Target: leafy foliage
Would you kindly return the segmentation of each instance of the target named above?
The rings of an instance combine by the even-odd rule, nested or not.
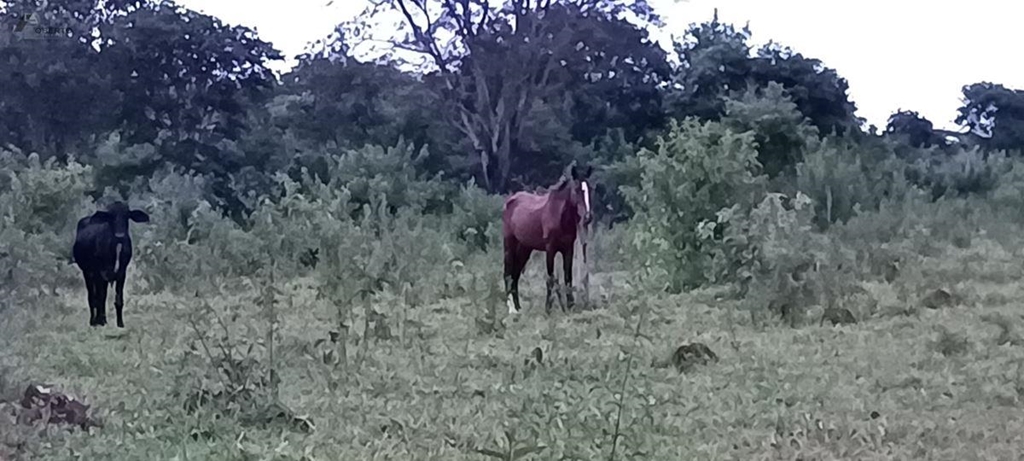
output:
[[[820,60],[808,58],[788,47],[782,46],[774,42],[770,42],[758,51],[752,71],[752,78],[761,85],[766,85],[770,82],[781,84],[800,112],[823,134],[842,134],[858,128],[862,121],[855,116],[856,106],[849,98],[847,81],[834,70],[824,66]]]
[[[915,148],[924,148],[932,146],[945,144],[941,137],[934,131],[933,124],[915,111],[911,111],[902,110],[894,113],[889,117],[886,128],[886,133],[894,136],[903,137],[902,141]]]
[[[890,152],[885,156],[874,158],[861,146],[839,138],[829,137],[813,144],[805,155],[804,161],[796,166],[795,188],[807,194],[814,202],[816,224],[823,229],[836,222],[844,222],[863,210],[877,210],[881,202],[888,199],[898,200],[906,195],[911,187],[907,179],[906,166]]]
[[[14,152],[0,150],[0,216],[0,280],[3,280],[1,291],[10,295],[11,291],[31,287],[37,289],[48,288],[52,290],[79,281],[79,275],[68,265],[71,261],[71,242],[67,236],[73,233],[79,218],[91,212],[92,201],[83,195],[90,186],[90,168],[74,161],[65,166],[52,159],[42,162],[37,154],[30,154],[27,158]]]
[[[806,122],[806,119],[787,95],[781,85],[773,82],[763,89],[751,87],[739,98],[726,100],[726,112],[723,123],[731,129],[738,132],[752,132],[757,146],[759,163],[763,165],[766,174],[772,178],[784,172],[791,173],[796,164],[802,160],[809,143],[817,138],[817,130]]]
[[[755,200],[757,191],[764,186],[752,133],[734,133],[720,123],[687,119],[680,123],[672,120],[668,133],[658,139],[656,150],[642,149],[637,155],[641,173],[640,185],[623,187],[627,202],[637,212],[630,224],[635,228],[633,244],[640,268],[659,284],[675,292],[707,282],[711,262],[710,253],[701,235],[706,232],[720,235],[725,230],[701,224],[709,221],[717,223],[716,214],[727,213],[735,206]]]
[[[567,94],[578,108],[576,115],[587,113],[593,104],[590,95],[581,91],[566,93],[565,89],[585,88],[616,100],[615,110],[632,116],[651,111],[637,104],[645,99],[656,103],[657,72],[666,70],[664,58],[639,30],[619,18],[627,10],[643,19],[653,19],[653,13],[645,1],[533,2],[516,0],[505,5],[487,0],[459,2],[385,0],[349,28],[347,33],[353,40],[387,41],[415,54],[420,64],[437,71],[439,97],[445,104],[447,121],[469,140],[467,152],[470,163],[465,165],[479,171],[478,182],[490,191],[506,191],[521,152],[535,152],[558,146],[541,144],[529,136],[532,127],[550,131],[547,136],[556,139],[572,130],[584,138],[595,134],[582,131],[583,125],[559,123],[559,115],[562,95]],[[368,22],[386,14],[396,14],[403,19],[398,36],[377,37]]]
[[[439,123],[435,110],[440,102],[426,83],[389,66],[358,62],[350,57],[331,55],[326,56],[306,54],[300,57],[298,67],[282,77],[284,84],[279,90],[279,116],[275,117],[275,123],[289,128],[301,139],[307,140],[314,145],[329,145],[344,148],[357,148],[367,145],[392,145],[400,139],[406,139],[417,149],[427,145],[435,152],[452,146],[447,127]],[[434,172],[448,166],[437,158],[430,166]]]
[[[826,67],[818,60],[808,58],[790,48],[770,42],[757,51],[756,56],[751,56],[751,49],[747,42],[752,34],[748,26],[738,30],[732,25],[719,22],[716,12],[711,21],[690,27],[683,41],[675,44],[676,52],[681,63],[672,79],[673,86],[668,101],[675,117],[695,116],[707,120],[719,120],[726,112],[726,100],[746,91],[752,86],[759,89],[766,88],[773,82],[782,86],[788,98],[821,134],[843,134],[860,126],[860,121],[854,115],[857,106],[849,100],[847,82],[832,69]]]
[[[973,135],[982,139],[981,144],[990,149],[1002,150],[1021,149],[1024,144],[1024,90],[1009,89],[1002,85],[989,82],[981,82],[967,85],[962,88],[964,104],[958,111],[956,122],[970,129]]]
[[[0,458],[221,459],[370,459],[416,453],[446,459],[758,458],[767,451],[789,458],[1014,456],[1015,422],[991,410],[1018,403],[1024,388],[1020,376],[1002,376],[1018,339],[1012,314],[991,316],[999,331],[985,331],[977,313],[998,314],[1016,295],[1024,184],[1015,131],[1019,91],[988,83],[967,85],[960,123],[973,127],[972,136],[938,130],[912,110],[894,113],[885,133],[863,132],[845,80],[818,60],[772,42],[752,54],[748,30],[713,20],[691,27],[675,49],[681,64],[674,67],[642,26],[660,22],[646,1],[377,0],[363,15],[311,47],[279,84],[266,68],[279,54],[253,32],[162,1],[73,1],[6,4],[0,22],[31,18],[68,27],[46,40],[15,34],[0,40],[0,249],[0,405],[13,379],[48,377],[85,392],[111,423],[88,436],[20,426],[0,407]],[[552,317],[503,317],[501,212],[505,192],[551,184],[571,159],[595,166],[591,199],[602,225],[587,244],[595,310]],[[153,223],[133,228],[135,252],[128,279],[126,313],[147,325],[146,333],[88,334],[80,329],[84,306],[79,272],[68,260],[76,221],[113,198],[149,212]],[[719,359],[681,372],[656,365],[685,343],[709,347]],[[378,62],[356,60],[384,29],[363,27],[384,17],[401,21]],[[541,298],[544,269],[536,255],[523,280],[526,306]],[[967,440],[945,410],[979,428]],[[942,394],[949,404],[936,411],[931,397]],[[842,317],[839,333],[821,324]],[[793,329],[774,328],[772,319],[784,319]]]

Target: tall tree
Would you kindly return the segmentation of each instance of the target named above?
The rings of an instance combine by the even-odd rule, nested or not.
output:
[[[219,205],[233,212],[237,218],[244,207],[231,185],[233,176],[247,166],[254,166],[237,144],[248,130],[249,112],[269,99],[276,80],[268,67],[269,62],[281,58],[280,53],[249,29],[241,26],[227,26],[216,18],[181,7],[168,0],[151,0],[143,2],[117,1],[105,3],[106,11],[114,11],[98,27],[100,61],[121,101],[116,114],[119,124],[120,144],[126,147],[134,145],[153,145],[149,155],[127,160],[128,170],[142,176],[167,163],[210,176]],[[113,164],[108,167],[119,168],[115,158]]]
[[[428,87],[431,83],[386,64],[359,62],[348,55],[340,29],[336,36],[319,44],[299,57],[297,66],[282,77],[283,84],[280,89],[286,109],[278,119],[290,127],[298,137],[320,144],[342,147],[358,147],[368,144],[391,147],[401,138],[413,144],[416,150],[428,144],[435,154],[451,150],[452,136],[445,125],[437,120],[436,110],[440,102],[435,93]],[[445,167],[444,158],[437,157],[431,164],[437,171]]]
[[[110,79],[101,66],[100,57],[91,46],[91,31],[102,19],[93,0],[76,0],[63,2],[28,1],[10,2],[0,14],[0,23],[7,27],[0,36],[0,86],[4,95],[0,100],[0,141],[13,144],[27,152],[37,152],[45,158],[53,156],[62,157],[72,151],[86,150],[93,140],[90,135],[110,130],[117,124],[112,114],[120,101],[112,90]]]
[[[856,106],[849,98],[849,83],[833,69],[826,67],[820,60],[806,57],[790,48],[770,42],[758,50],[757,57],[753,61],[751,78],[760,86],[765,87],[770,81],[781,84],[798,109],[823,135],[834,134],[842,135],[851,129],[857,129],[864,121],[855,116]]]
[[[587,43],[576,40],[578,31],[570,27],[578,19],[593,15],[616,17],[629,13],[644,21],[656,18],[645,0],[616,1],[608,0],[373,0],[374,5],[349,29],[353,38],[378,42],[387,41],[397,51],[390,56],[409,62],[417,60],[438,75],[442,83],[439,94],[447,104],[444,115],[468,140],[480,172],[481,183],[489,190],[502,191],[506,189],[513,165],[513,158],[526,134],[530,119],[548,96],[562,92],[566,83],[566,66],[574,57],[587,52]],[[399,36],[373,37],[369,24],[389,13],[402,18]]]
[[[751,72],[752,64],[750,56],[750,48],[746,41],[750,38],[749,26],[738,30],[733,25],[721,23],[718,18],[717,8],[711,21],[691,26],[682,41],[676,42],[674,47],[680,62],[672,82],[671,95],[668,101],[674,115],[679,118],[692,116],[705,120],[718,120],[725,112],[725,98],[731,91],[745,91]]]
[[[821,61],[803,56],[789,48],[770,42],[758,50],[756,56],[751,56],[751,49],[747,42],[751,36],[749,27],[738,28],[718,21],[717,10],[711,21],[691,26],[683,40],[675,45],[680,64],[674,75],[668,103],[671,113],[677,117],[695,116],[699,119],[717,121],[725,114],[726,98],[737,98],[751,86],[765,90],[771,81],[782,85],[787,96],[823,135],[833,133],[843,134],[851,128],[857,128],[863,122],[855,116],[856,106],[848,97],[848,83],[834,70],[824,66]]]
[[[963,86],[963,105],[958,111],[957,123],[970,129],[972,134],[981,139],[979,143],[989,149],[1024,150],[1024,90],[1010,89],[1002,85],[989,82],[980,82]]]
[[[127,4],[123,16],[117,14],[100,26],[101,54],[118,91],[124,95],[124,103],[119,114],[126,137],[132,143],[154,142],[161,131],[169,132],[171,138],[183,143],[187,140],[202,142],[203,138],[236,139],[244,130],[246,104],[265,100],[275,80],[267,65],[282,56],[270,44],[259,39],[252,30],[241,26],[228,27],[216,18],[177,6],[172,1],[158,0],[137,5]]]
[[[932,122],[921,116],[916,111],[904,110],[898,110],[889,117],[886,128],[886,134],[900,138],[909,145],[916,148],[924,148],[932,146],[945,144],[942,138],[934,129]]]
[[[635,140],[650,130],[659,130],[664,127],[666,115],[663,109],[663,92],[660,87],[671,77],[672,70],[665,50],[650,38],[647,30],[625,20],[598,15],[580,15],[567,25],[575,30],[574,40],[584,46],[567,65],[569,76],[567,97],[572,99],[570,115],[572,122],[570,130],[573,139],[586,145],[607,133],[609,129],[621,129],[626,139]]]

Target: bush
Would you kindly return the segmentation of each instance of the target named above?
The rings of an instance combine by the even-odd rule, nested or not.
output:
[[[642,149],[637,156],[641,173],[640,186],[622,186],[628,205],[637,212],[632,222],[634,254],[640,258],[635,262],[647,272],[655,283],[674,292],[707,282],[712,263],[712,253],[699,233],[701,222],[716,221],[716,214],[731,207],[749,208],[764,186],[765,178],[756,174],[760,168],[752,133],[738,134],[715,122],[702,123],[689,118],[681,123],[672,120],[668,134],[658,138],[656,150]],[[710,230],[716,236],[721,236],[724,228],[716,227]]]
[[[625,222],[633,216],[634,212],[629,206],[619,186],[636,186],[640,185],[641,170],[636,156],[637,146],[626,139],[622,129],[611,130],[604,136],[595,140],[590,148],[593,153],[593,159],[597,164],[606,166],[595,170],[591,180],[594,186],[592,192],[593,204],[602,204],[594,209],[595,220],[613,223]]]
[[[367,146],[356,149],[347,149],[337,156],[327,155],[323,157],[327,176],[319,179],[334,188],[345,187],[351,195],[351,200],[357,212],[373,198],[383,194],[387,201],[387,208],[391,212],[404,207],[434,212],[450,210],[448,198],[453,189],[438,178],[425,178],[417,167],[430,156],[426,147],[417,150],[411,145],[401,140],[393,147]]]
[[[473,180],[461,187],[458,193],[454,198],[451,219],[451,223],[454,228],[454,237],[464,242],[474,250],[486,251],[490,248],[501,248],[501,219],[504,201],[502,196],[488,194],[482,189],[476,186]]]
[[[64,166],[51,158],[42,164],[34,153],[25,158],[18,152],[0,151],[0,209],[3,217],[0,221],[0,285],[6,289],[12,287],[55,288],[73,283],[79,276],[76,269],[69,265],[77,221],[94,211],[94,204],[84,193],[91,187],[91,168],[71,160]]]
[[[884,156],[877,156],[861,150],[862,146],[840,138],[828,137],[812,146],[796,169],[795,189],[807,195],[813,200],[815,208],[815,224],[821,229],[826,229],[833,223],[847,221],[859,211],[877,210],[882,202],[888,199],[901,200],[913,187],[905,178],[905,164],[891,152]]]
[[[726,113],[721,122],[736,132],[752,132],[758,151],[758,160],[764,167],[764,171],[770,178],[786,172],[790,172],[797,163],[803,160],[804,154],[810,143],[818,139],[818,131],[803,115],[781,85],[775,82],[769,82],[768,86],[763,88],[751,87],[735,99],[726,100]]]
[[[1018,223],[1024,223],[1024,160],[1014,158],[1008,159],[1000,170],[997,182],[990,194],[992,204],[997,211],[1001,213],[1003,218]]]
[[[917,159],[910,167],[908,175],[916,184],[930,191],[933,199],[945,196],[964,196],[970,194],[986,194],[996,187],[1000,175],[1008,170],[1005,153],[1001,152],[986,154],[976,146],[968,150],[959,149],[951,156],[933,156]]]

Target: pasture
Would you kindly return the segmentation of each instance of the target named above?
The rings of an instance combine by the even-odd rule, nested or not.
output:
[[[659,295],[635,286],[627,272],[593,273],[594,310],[543,316],[543,265],[535,259],[524,277],[524,313],[507,317],[501,296],[489,298],[479,286],[460,296],[410,308],[394,297],[375,299],[374,310],[384,315],[368,328],[359,327],[343,362],[331,337],[336,308],[318,296],[309,277],[275,280],[277,306],[272,353],[267,346],[269,323],[260,285],[217,293],[183,294],[145,290],[137,275],[128,279],[125,330],[87,328],[83,287],[61,286],[57,296],[41,294],[6,309],[0,332],[3,396],[19,396],[24,382],[45,382],[85,399],[105,425],[87,432],[50,427],[17,427],[0,417],[2,457],[20,449],[38,459],[266,459],[299,460],[358,459],[1014,459],[1021,454],[1022,339],[1019,332],[1020,252],[979,237],[968,250],[946,245],[926,260],[916,291],[902,301],[894,284],[867,283],[864,303],[850,307],[862,321],[855,325],[832,326],[810,321],[798,328],[756,322],[721,290],[700,290],[678,295]],[[675,347],[695,340],[710,346],[720,360],[679,370],[668,359]],[[950,289],[959,301],[933,309],[921,306],[928,289]],[[188,411],[200,394],[235,391],[235,397]],[[276,369],[277,384],[260,383],[269,367]],[[362,325],[365,314],[357,308],[352,323]],[[510,446],[524,454],[500,458]],[[487,319],[494,302],[497,319]]]
[[[348,460],[655,460],[1024,459],[1024,283],[1024,91],[1001,79],[996,46],[935,50],[965,59],[911,59],[899,46],[875,46],[862,66],[841,57],[864,46],[812,56],[719,17],[717,7],[707,6],[704,18],[681,12],[682,3],[641,0],[375,0],[346,19],[333,13],[362,1],[313,2],[334,30],[315,28],[308,15],[256,3],[211,12],[169,0],[125,1],[0,2],[0,308],[0,461],[114,460],[309,461]],[[799,7],[810,41],[857,22],[825,10]],[[921,41],[940,21],[918,21],[898,27]],[[261,7],[274,24],[263,37],[248,22]],[[907,101],[950,101],[960,105],[945,115]],[[926,87],[951,75],[972,76],[959,89]],[[551,292],[574,300],[574,309],[546,311]],[[858,83],[848,82],[835,61],[858,67]],[[977,14],[1013,18],[993,4]],[[571,292],[553,283],[574,272]]]

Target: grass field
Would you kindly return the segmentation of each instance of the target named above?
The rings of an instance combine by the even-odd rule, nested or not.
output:
[[[265,340],[269,323],[253,289],[197,297],[148,292],[129,281],[125,330],[88,328],[84,289],[74,286],[6,310],[0,332],[0,382],[4,397],[17,398],[29,381],[49,383],[86,401],[105,424],[89,431],[20,426],[0,416],[0,459],[179,459],[444,459],[1018,459],[1024,452],[1024,416],[1022,412],[1024,343],[1015,330],[1023,321],[1016,301],[1021,294],[1019,252],[980,238],[969,249],[947,248],[921,266],[922,288],[901,297],[895,284],[865,284],[867,302],[849,307],[861,321],[855,325],[819,326],[812,308],[809,321],[798,328],[753,321],[749,312],[711,290],[663,297],[630,287],[627,273],[595,274],[592,281],[600,305],[596,310],[543,316],[539,263],[534,261],[524,283],[526,312],[511,319],[497,301],[498,322],[487,321],[488,305],[471,295],[405,310],[380,299],[377,309],[385,314],[365,341],[349,340],[346,361],[339,361],[331,335],[335,307],[317,297],[311,279],[282,280],[276,310],[279,318],[272,359]],[[187,411],[186,404],[201,389],[226,389],[214,368],[236,370],[239,382],[257,379],[268,363],[279,371],[278,410],[247,410],[244,402],[271,402],[255,397]],[[681,371],[665,361],[677,346],[694,340],[708,345],[720,359]],[[919,307],[927,289],[947,288],[959,302],[933,309]],[[217,360],[222,340],[241,359],[226,365]],[[225,331],[211,317],[197,318],[206,304],[224,320]],[[504,458],[478,451],[507,452],[510,437],[519,456]],[[209,331],[204,343],[195,342],[196,331]],[[361,319],[349,335],[362,336]],[[535,347],[543,351],[540,364],[532,353]]]

